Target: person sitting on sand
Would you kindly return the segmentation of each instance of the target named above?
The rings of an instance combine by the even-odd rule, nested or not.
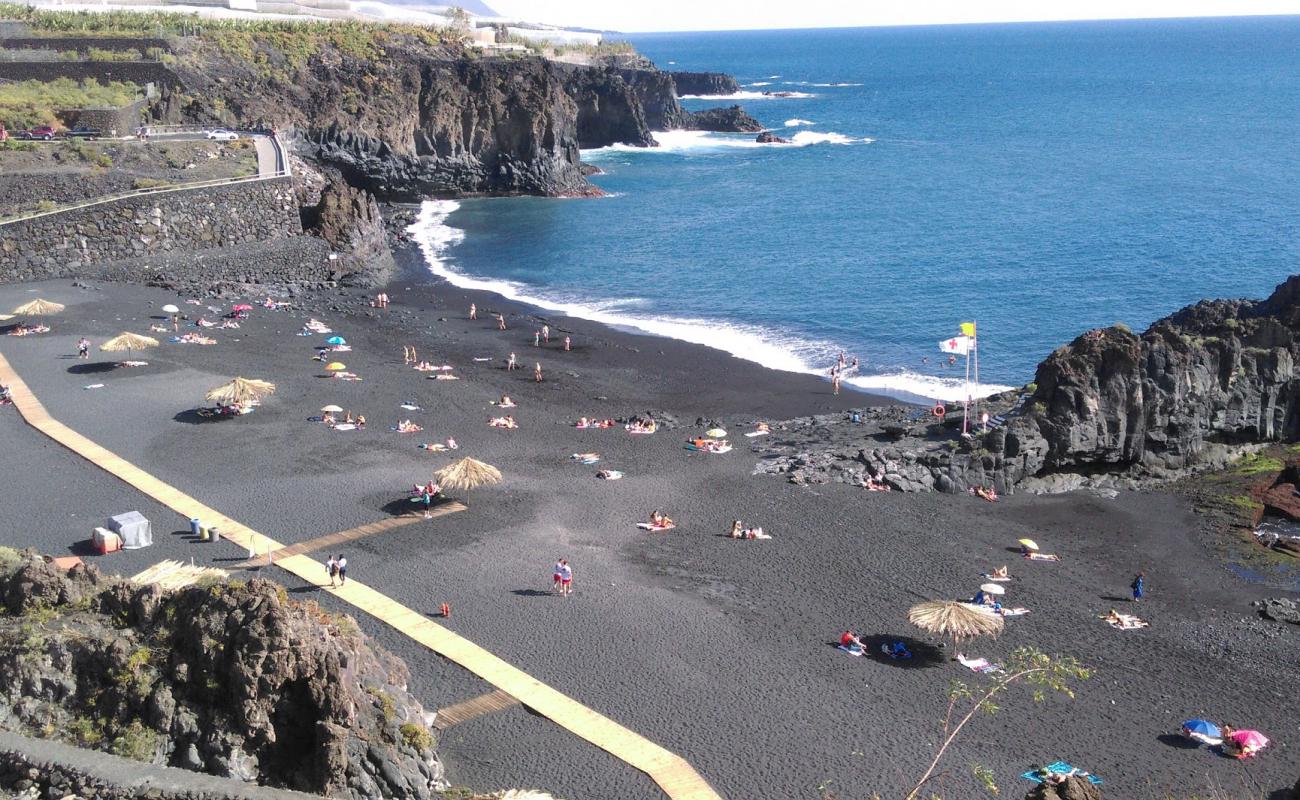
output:
[[[490,427],[513,429],[518,427],[512,416],[508,415],[503,417],[492,418],[489,422]]]
[[[765,422],[759,422],[756,426],[756,431],[763,433],[770,433],[771,429],[769,424]]]
[[[701,435],[690,442],[698,449],[703,450],[710,446],[711,441]]]
[[[987,574],[989,578],[995,580],[1000,580],[1010,579],[1008,566],[1004,565]]]
[[[877,492],[886,492],[891,491],[891,487],[883,481],[873,477],[868,476],[863,479],[863,485],[868,491]]]
[[[671,518],[666,515],[660,510],[654,510],[650,516],[650,525],[656,528],[664,528],[672,526],[675,524]]]
[[[731,527],[729,537],[735,539],[742,538],[743,532],[743,522],[740,520],[735,520]]]
[[[321,420],[325,425],[332,427],[336,424],[336,420],[332,412],[325,412]]]
[[[426,361],[421,361],[414,364],[413,369],[423,372],[433,371],[436,368],[432,364]]]
[[[989,502],[995,502],[998,500],[998,496],[993,487],[984,487],[980,486],[973,489],[975,495]]]
[[[497,404],[500,408],[514,408],[516,405],[514,401],[507,395],[503,394]]]
[[[860,636],[851,631],[846,631],[842,633],[839,641],[842,648],[851,652],[858,653],[864,651],[864,646],[860,638]]]
[[[446,441],[446,445],[447,449],[452,450],[458,449],[458,444],[454,438],[449,437]]]
[[[366,420],[364,415],[358,414],[356,418],[355,423],[358,429],[364,429],[366,425]]]
[[[412,433],[422,431],[422,427],[414,423],[410,419],[400,421],[397,427],[397,432],[402,433]]]
[[[345,416],[344,423],[347,424],[354,424],[355,422],[350,410],[345,412]]]
[[[579,419],[575,426],[579,428],[584,428],[591,427],[591,424],[588,418],[584,416]]]

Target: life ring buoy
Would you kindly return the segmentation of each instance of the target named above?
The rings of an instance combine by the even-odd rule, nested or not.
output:
[[[932,413],[936,418],[943,419],[946,413],[945,407],[941,404],[937,404],[932,408]]]

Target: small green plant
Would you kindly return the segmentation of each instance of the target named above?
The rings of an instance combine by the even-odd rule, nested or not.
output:
[[[1244,475],[1252,475],[1264,473],[1281,471],[1285,466],[1281,459],[1253,453],[1246,455],[1239,460],[1237,466],[1237,473]]]
[[[100,724],[91,718],[79,716],[71,721],[65,729],[71,741],[81,746],[88,747],[96,747],[104,740],[104,733]]]
[[[145,727],[139,720],[134,720],[120,732],[110,741],[109,750],[116,755],[144,762],[151,762],[157,750],[159,735],[154,731]]]
[[[0,575],[8,575],[15,571],[24,560],[18,550],[8,547],[0,546]]]
[[[1235,317],[1224,320],[1224,326],[1231,330],[1236,330],[1239,328],[1240,324],[1239,320]]]
[[[422,726],[411,722],[405,722],[398,728],[404,742],[409,746],[419,751],[431,750],[434,743],[433,734]]]
[[[1130,327],[1126,324],[1122,322],[1115,322],[1112,327],[1118,331],[1125,334],[1132,334]]]
[[[133,188],[139,190],[147,189],[166,188],[176,185],[170,181],[160,179],[141,177],[133,180]]]
[[[36,205],[36,210],[40,212],[47,212],[55,210],[57,206],[53,201],[46,199],[39,200]]]
[[[378,703],[382,716],[386,722],[392,722],[396,714],[396,708],[392,697],[382,690],[372,690],[371,693]]]
[[[1037,392],[1038,386],[1036,382],[1029,382],[1023,387],[1023,391],[1028,394],[1033,394]]]
[[[1046,415],[1047,411],[1047,407],[1044,403],[1036,401],[1037,402],[1032,403],[1029,410],[1032,415],[1041,417]]]
[[[1000,796],[1000,789],[995,780],[995,776],[992,770],[986,766],[976,763],[972,763],[971,766],[972,773],[978,783],[988,792],[994,796]]]

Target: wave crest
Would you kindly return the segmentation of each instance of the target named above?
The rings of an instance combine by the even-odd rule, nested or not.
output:
[[[793,118],[785,121],[784,124],[787,127],[806,126],[815,124],[813,121],[799,118]]]
[[[684,100],[769,100],[814,98],[816,94],[795,91],[776,93],[769,93],[758,91],[741,91],[728,94],[706,95],[683,95],[678,98]]]

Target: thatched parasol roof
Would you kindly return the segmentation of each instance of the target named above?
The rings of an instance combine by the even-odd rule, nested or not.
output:
[[[41,299],[36,299],[19,306],[12,311],[15,316],[36,316],[56,314],[65,310],[65,305]]]
[[[484,485],[499,483],[502,479],[502,474],[497,468],[472,458],[467,457],[434,472],[434,477],[442,488],[456,490],[460,489],[471,490]]]
[[[979,636],[996,636],[1003,630],[1004,622],[1002,617],[982,612],[965,603],[953,601],[926,601],[913,606],[908,613],[909,622],[930,633],[947,637],[957,640],[969,639]]]
[[[149,347],[158,346],[159,342],[154,338],[128,332],[124,332],[100,345],[100,351],[120,351],[125,350],[129,352],[135,349],[142,349]]]
[[[228,383],[213,389],[206,393],[205,400],[227,406],[244,406],[263,397],[274,393],[276,389],[275,384],[262,380],[237,377]]]

